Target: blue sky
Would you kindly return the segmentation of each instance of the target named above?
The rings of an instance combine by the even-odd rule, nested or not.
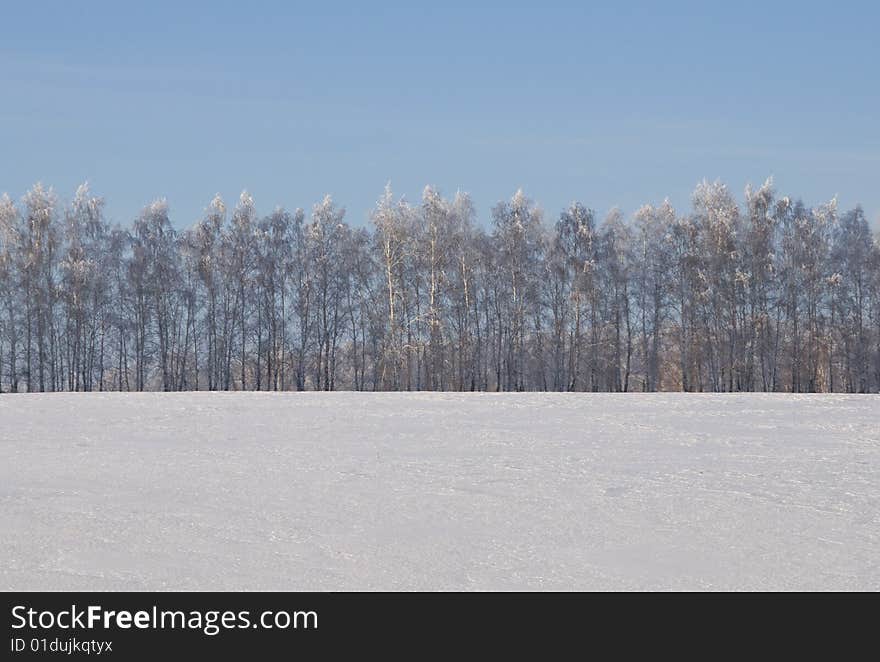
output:
[[[83,179],[107,199],[111,219],[127,224],[154,197],[167,196],[177,226],[191,225],[217,191],[231,202],[247,187],[265,214],[277,205],[309,208],[327,192],[348,209],[350,222],[361,223],[389,179],[396,192],[414,200],[428,182],[450,194],[459,189],[470,192],[484,221],[492,204],[521,187],[553,217],[574,198],[603,213],[616,204],[629,214],[641,204],[669,198],[683,212],[699,179],[723,179],[737,193],[773,174],[778,190],[816,205],[837,193],[844,208],[861,202],[874,223],[880,214],[880,9],[875,2],[476,3],[472,2],[169,2],[154,0],[148,3],[84,2],[5,3],[0,38],[0,189],[17,197],[39,179],[68,199]]]

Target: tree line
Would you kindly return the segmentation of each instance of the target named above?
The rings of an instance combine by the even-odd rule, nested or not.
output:
[[[491,209],[491,224],[481,225],[467,193],[445,197],[429,186],[415,205],[386,190],[373,208],[369,227],[352,226],[329,195],[307,212],[279,208],[259,217],[252,197],[245,192],[231,211],[217,195],[194,226],[177,232],[164,199],[150,204],[128,228],[107,222],[103,200],[81,185],[69,205],[38,183],[16,203],[7,194],[0,198],[0,392],[197,390],[672,391],[873,392],[880,390],[880,247],[860,207],[841,213],[835,199],[814,209],[776,193],[770,180],[757,190],[747,188],[742,206],[721,182],[698,184],[688,213],[678,213],[669,202],[643,207],[628,219],[615,209],[600,221],[593,210],[576,201],[552,221],[521,191]]]

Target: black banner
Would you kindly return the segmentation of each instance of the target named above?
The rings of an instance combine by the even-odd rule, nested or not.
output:
[[[82,657],[120,660],[196,656],[200,659],[289,654],[399,653],[417,656],[440,653],[448,655],[473,653],[477,647],[488,652],[578,652],[582,655],[613,651],[615,655],[698,654],[712,657],[722,653],[785,653],[800,648],[816,653],[823,648],[837,656],[857,644],[875,648],[870,638],[876,619],[877,596],[834,595],[548,594],[209,593],[4,593],[5,659]]]

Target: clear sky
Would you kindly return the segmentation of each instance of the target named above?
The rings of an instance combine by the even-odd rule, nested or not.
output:
[[[189,226],[218,191],[231,203],[244,187],[254,195],[261,214],[279,205],[309,208],[327,192],[348,209],[350,222],[361,223],[389,179],[396,192],[415,200],[428,182],[449,195],[460,189],[470,192],[484,221],[492,204],[521,187],[553,217],[575,198],[603,213],[616,204],[629,214],[641,204],[669,198],[683,212],[698,180],[721,178],[740,196],[746,183],[760,184],[771,173],[780,192],[816,204],[839,193],[841,207],[862,203],[875,227],[880,211],[880,3],[874,2],[567,2],[293,2],[116,2],[7,2],[0,13],[0,189],[18,197],[38,179],[69,199],[83,179],[107,199],[110,218],[127,224],[152,198],[167,196],[176,226]]]

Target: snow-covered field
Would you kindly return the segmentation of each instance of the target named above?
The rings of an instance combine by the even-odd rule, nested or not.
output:
[[[873,396],[522,394],[187,394],[0,395],[0,588],[10,590],[94,589],[463,590],[500,589],[880,589],[880,398]]]

